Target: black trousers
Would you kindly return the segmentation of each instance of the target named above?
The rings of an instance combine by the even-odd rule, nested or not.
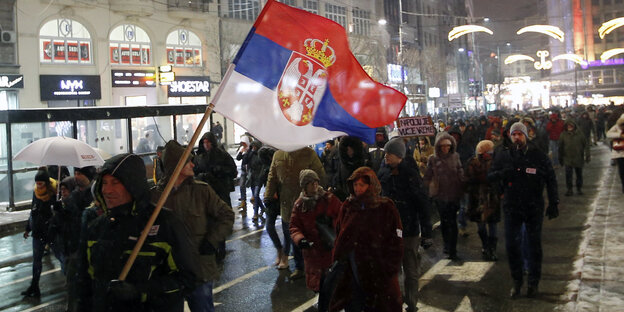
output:
[[[518,213],[506,207],[505,216],[505,241],[511,275],[515,282],[522,282],[523,278],[522,241],[522,225],[526,225],[528,248],[528,255],[525,255],[528,261],[528,284],[532,286],[537,286],[541,277],[542,258],[543,258],[541,237],[543,217],[543,209],[535,209],[538,210],[530,213]]]
[[[456,249],[458,233],[457,217],[457,213],[460,207],[458,202],[448,202],[439,200],[435,200],[436,205],[439,213],[441,230],[445,247],[450,255],[456,255]]]
[[[581,189],[583,184],[583,168],[581,167],[577,167],[565,166],[566,184],[568,190],[571,190],[573,186],[572,180],[573,178],[573,170],[576,177],[576,185],[577,189]]]

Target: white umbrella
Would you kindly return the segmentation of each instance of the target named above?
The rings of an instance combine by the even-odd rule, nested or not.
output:
[[[100,166],[104,164],[104,160],[96,150],[88,144],[76,139],[64,137],[51,137],[38,140],[28,145],[16,154],[13,160],[24,161],[39,165],[52,165],[77,167],[96,166]]]
[[[94,148],[95,151],[101,156],[103,160],[106,160],[112,157],[112,155],[100,148]]]

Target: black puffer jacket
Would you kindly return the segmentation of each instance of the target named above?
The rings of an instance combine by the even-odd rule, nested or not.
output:
[[[403,237],[410,237],[418,236],[420,232],[419,219],[422,218],[428,219],[430,217],[427,209],[427,196],[423,188],[423,183],[417,166],[414,159],[408,156],[402,160],[398,167],[398,175],[392,175],[392,168],[383,164],[379,171],[378,176],[382,189],[382,195],[393,200],[397,209],[398,209],[403,227]]]
[[[238,176],[238,171],[236,165],[232,156],[222,149],[218,147],[218,143],[213,133],[208,132],[204,134],[199,142],[197,155],[193,161],[195,166],[194,170],[196,178],[209,184],[222,200],[231,205],[231,200],[229,195],[235,188],[235,184],[234,179]],[[210,151],[206,151],[203,145],[205,139],[209,140],[212,146]]]
[[[194,289],[199,269],[186,226],[169,211],[163,208],[154,223],[126,279],[127,282],[135,286],[142,295],[133,300],[122,302],[115,298],[107,291],[110,281],[118,278],[125,263],[153,210],[150,200],[145,169],[141,158],[133,154],[120,154],[106,161],[96,181],[95,190],[95,197],[101,203],[104,213],[91,222],[84,234],[83,245],[80,252],[81,260],[78,276],[80,294],[79,305],[81,311],[182,311],[184,296]],[[125,188],[132,196],[132,202],[115,207],[107,207],[102,194],[102,177],[106,175],[111,175],[119,179]]]

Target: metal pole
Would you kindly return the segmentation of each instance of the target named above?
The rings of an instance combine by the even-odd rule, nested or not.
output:
[[[5,128],[7,137],[7,174],[9,190],[9,204],[7,208],[8,211],[13,211],[15,208],[14,184],[13,175],[13,165],[12,160],[13,156],[12,149],[12,140],[11,123],[10,121],[5,124]]]
[[[132,125],[131,118],[128,118],[126,119],[127,123],[127,139],[128,149],[128,153],[133,153],[132,140]]]
[[[402,0],[399,0],[399,29],[398,27],[399,35],[399,52],[398,59],[401,69],[401,93],[405,93],[405,73],[403,59],[403,35],[402,28],[403,24],[402,9]]]

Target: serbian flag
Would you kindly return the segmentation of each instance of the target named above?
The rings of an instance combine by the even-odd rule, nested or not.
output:
[[[391,88],[373,81],[362,68],[350,51],[344,28],[331,20],[275,1],[269,0],[263,9],[224,77],[222,83],[213,100],[216,111],[240,125],[264,143],[286,151],[292,151],[346,134],[356,136],[369,143],[374,143],[375,128],[391,123],[397,118],[406,101],[406,96]]]

